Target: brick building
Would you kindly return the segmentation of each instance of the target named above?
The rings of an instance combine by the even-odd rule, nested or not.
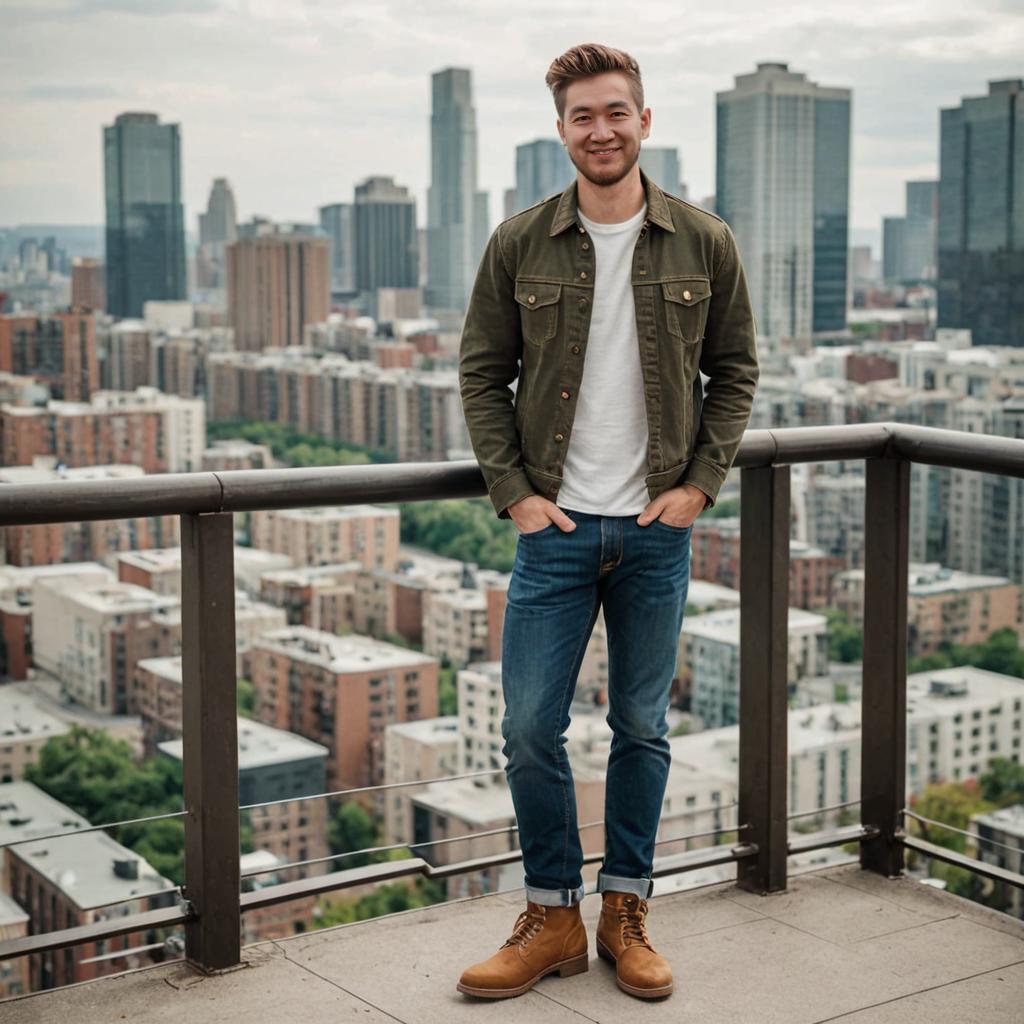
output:
[[[361,635],[337,636],[299,626],[266,634],[255,642],[249,658],[255,701],[255,716],[262,721],[323,744],[328,748],[327,783],[330,790],[383,783],[383,731],[391,723],[434,717],[438,709],[438,665],[435,658]]]

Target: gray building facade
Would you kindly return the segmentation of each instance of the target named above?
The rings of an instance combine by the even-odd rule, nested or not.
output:
[[[1024,79],[990,81],[987,96],[964,98],[959,107],[940,110],[940,175],[938,195],[938,327],[971,328],[973,344],[1024,346]]]
[[[486,226],[477,226],[485,202],[481,203],[477,186],[477,132],[470,69],[447,68],[432,74],[431,145],[431,179],[428,191],[428,255],[426,305],[441,309],[462,311],[466,309],[486,235]]]
[[[373,176],[355,187],[353,210],[353,246],[355,258],[355,287],[358,292],[373,292],[380,288],[416,288],[418,284],[418,244],[416,222],[415,201],[406,187],[396,185],[391,177]]]
[[[141,317],[145,300],[184,300],[187,294],[181,176],[181,142],[178,124],[160,124],[155,113],[125,113],[117,116],[114,124],[103,128],[105,180],[107,311],[117,317]]]
[[[818,86],[783,63],[761,62],[754,73],[736,76],[734,89],[717,93],[716,210],[733,228],[744,261],[759,333],[770,336],[809,338],[813,333],[843,330],[846,322],[851,94],[849,89]]]
[[[345,292],[355,292],[355,266],[353,216],[353,203],[333,203],[318,208],[320,226],[329,239],[331,258],[331,286],[334,291]]]
[[[575,170],[561,141],[557,139],[538,139],[532,142],[521,144],[516,147],[516,187],[513,213],[526,209],[553,194],[563,191],[575,179]]]

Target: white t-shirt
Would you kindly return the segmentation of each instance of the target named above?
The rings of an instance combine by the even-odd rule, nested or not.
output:
[[[575,415],[563,467],[563,481],[556,498],[557,504],[569,509],[605,515],[639,515],[649,502],[646,484],[648,433],[631,276],[633,253],[647,210],[647,205],[627,221],[614,224],[599,224],[579,214],[594,246],[595,268],[592,315]]]

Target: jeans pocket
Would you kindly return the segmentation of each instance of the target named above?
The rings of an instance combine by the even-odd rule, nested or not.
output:
[[[543,527],[539,531],[521,532],[517,535],[521,538],[530,538],[539,536],[545,534],[554,529],[560,529],[554,522],[549,522],[547,526]]]
[[[685,526],[679,526],[664,522],[659,518],[652,521],[653,523],[658,525],[667,530],[678,533],[686,533],[692,530],[692,524]]]

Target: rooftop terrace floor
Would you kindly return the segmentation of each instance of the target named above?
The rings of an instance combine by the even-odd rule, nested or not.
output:
[[[522,997],[494,1002],[465,998],[454,989],[462,968],[494,952],[506,937],[523,902],[522,890],[451,903],[246,947],[242,966],[208,977],[178,961],[0,1003],[2,1024],[132,1021],[202,1024],[269,1021],[338,1022],[562,1022],[680,1021],[808,1024],[840,1020],[847,1024],[880,1024],[901,1021],[1019,1024],[1024,1018],[1024,924],[908,878],[888,880],[847,864],[790,877],[788,891],[762,897],[722,883],[651,899],[648,925],[655,947],[673,964],[677,990],[665,1000],[641,1002],[617,990],[612,967],[596,958],[593,939],[601,900],[589,894],[582,904],[590,935],[591,957],[589,972],[568,978],[548,976]]]

